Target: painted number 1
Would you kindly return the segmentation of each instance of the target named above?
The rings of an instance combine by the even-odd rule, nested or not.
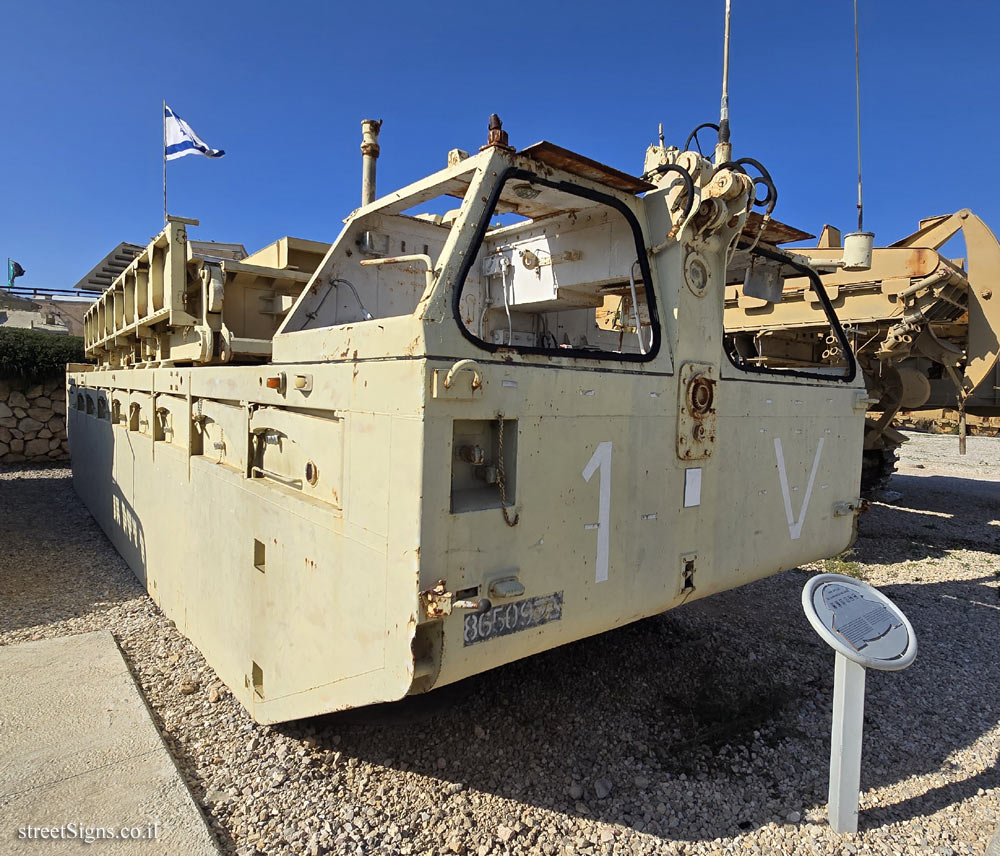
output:
[[[599,443],[592,457],[581,473],[588,484],[595,472],[599,470],[599,493],[598,524],[587,524],[588,529],[597,528],[597,554],[595,582],[599,583],[608,580],[609,560],[611,477],[612,441],[604,441]]]

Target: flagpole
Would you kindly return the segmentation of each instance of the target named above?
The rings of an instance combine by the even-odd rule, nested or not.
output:
[[[167,179],[166,156],[166,108],[165,99],[162,102],[161,118],[163,125],[163,146],[162,150],[163,164],[163,205],[164,223],[166,226],[167,220]]]

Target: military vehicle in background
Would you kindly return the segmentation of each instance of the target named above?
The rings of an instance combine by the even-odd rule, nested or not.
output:
[[[894,470],[898,447],[906,439],[891,423],[900,414],[916,420],[921,411],[956,410],[956,428],[963,453],[968,413],[989,422],[1000,415],[1000,243],[982,220],[966,209],[956,213],[922,220],[916,232],[886,247],[873,250],[870,270],[845,270],[839,231],[827,225],[816,247],[796,247],[787,251],[819,270],[825,293],[845,328],[852,352],[864,374],[870,401],[865,433],[862,485],[866,492],[883,488]],[[725,320],[727,348],[739,359],[753,365],[775,367],[841,365],[845,356],[822,306],[804,278],[786,280],[780,293],[766,294],[746,287],[746,273],[731,269],[726,285]],[[803,240],[810,235],[772,222],[766,235],[777,244]],[[957,237],[964,239],[964,252],[957,256],[943,252],[946,243]]]
[[[902,413],[894,420],[895,424],[904,430],[916,431],[926,433],[958,435],[962,421],[961,414],[955,409],[946,408],[939,410],[925,410]],[[968,436],[980,436],[993,437],[1000,436],[1000,416],[979,416],[968,413],[965,417],[966,429]]]

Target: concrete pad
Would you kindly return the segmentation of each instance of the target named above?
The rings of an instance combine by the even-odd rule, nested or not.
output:
[[[217,844],[166,748],[111,633],[102,631],[0,648],[0,853],[36,853],[43,837],[46,852],[120,854],[218,854]],[[47,835],[32,829],[46,827]]]

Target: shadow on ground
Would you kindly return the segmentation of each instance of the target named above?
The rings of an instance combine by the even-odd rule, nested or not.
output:
[[[700,841],[739,834],[826,800],[833,655],[808,626],[798,600],[808,572],[792,571],[602,635],[574,643],[403,702],[287,724],[278,729],[293,739],[313,738],[322,749],[574,816],[582,815],[677,840]],[[995,575],[959,580],[935,579],[932,564],[922,580],[881,586],[908,613],[921,645],[916,663],[905,674],[871,673],[868,685],[863,789],[898,783],[917,775],[949,770],[952,756],[995,726],[1000,703],[1000,662],[994,655],[1000,615]],[[65,567],[68,546],[80,557],[105,538],[74,495],[65,476],[0,481],[0,522],[6,537],[0,561],[0,628],[16,628],[20,609],[45,588],[23,584],[25,575],[45,576],[52,600],[46,614],[50,622],[84,614],[103,603],[135,596],[142,591],[123,564],[110,589],[106,568]],[[980,493],[997,486],[946,477],[899,477],[900,500],[878,506],[863,520],[857,554],[866,563],[937,557],[918,537],[923,530],[934,543],[996,551],[1000,498]],[[984,789],[1000,786],[1000,774],[994,769],[960,783],[943,786],[863,813],[862,829],[932,813]],[[593,787],[598,778],[612,782],[611,796],[598,800]],[[579,800],[569,795],[573,782],[584,788]],[[42,514],[58,522],[56,526],[38,526]],[[903,545],[915,542],[920,549],[901,554]],[[34,568],[25,568],[24,556],[34,556]]]
[[[67,468],[5,468],[0,484],[0,633],[85,616],[98,608],[142,596],[145,592],[123,560],[113,553],[114,572],[109,575],[107,539],[74,492]]]
[[[281,728],[290,738],[314,737],[323,748],[573,815],[580,814],[678,840],[696,840],[735,835],[785,816],[791,792],[794,808],[826,805],[833,654],[813,633],[799,607],[799,595],[808,573],[795,571],[621,629],[560,648],[404,702],[291,724]],[[890,585],[882,589],[908,613],[920,641],[920,655],[909,674],[876,673],[869,678],[863,789],[900,782],[912,776],[948,769],[950,755],[994,727],[1000,703],[1000,671],[993,656],[1000,602],[986,577],[972,581]],[[864,814],[863,829],[927,814],[1000,782],[996,771]],[[927,616],[951,611],[962,634],[935,635]],[[655,806],[683,800],[699,807],[669,823]],[[607,777],[615,787],[606,801],[595,798],[593,781]],[[735,802],[744,808],[725,818],[713,806]],[[572,781],[586,790],[579,802],[567,794]],[[882,727],[904,721],[910,730]]]
[[[887,564],[930,557],[941,558],[949,549],[966,548],[1000,553],[1000,483],[946,476],[894,475],[887,495],[892,498],[873,502],[868,513],[862,516],[859,527],[861,537],[856,552],[865,562]]]

